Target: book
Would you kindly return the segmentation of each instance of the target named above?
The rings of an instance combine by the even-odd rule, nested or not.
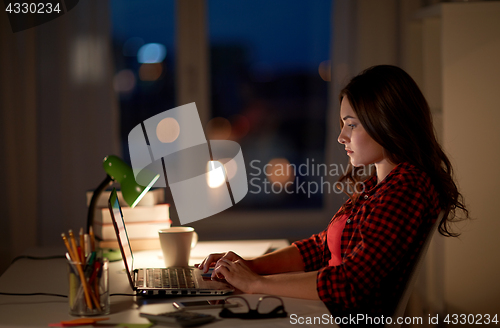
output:
[[[161,203],[165,203],[165,192],[164,188],[156,188],[154,189],[150,189],[143,197],[137,206],[153,206]],[[108,207],[108,200],[110,196],[111,190],[105,190],[99,197],[96,202],[96,207]],[[117,190],[118,199],[122,208],[129,207],[129,203],[128,205],[123,198],[121,191]],[[89,207],[92,196],[94,191],[87,191],[86,194],[87,207]]]
[[[152,206],[136,206],[135,208],[127,207],[123,207],[121,208],[124,220],[127,224],[135,222],[154,222],[169,221],[169,204],[163,204],[159,204]],[[108,207],[101,207],[96,209],[94,217],[94,224],[112,224],[111,214]]]
[[[129,240],[138,239],[159,239],[158,230],[162,229],[169,228],[171,224],[171,220],[163,220],[165,221],[149,222],[130,222],[126,224],[127,233]],[[113,224],[98,224],[94,222],[94,233],[96,238],[104,241],[108,240],[112,240],[116,241],[116,233]]]

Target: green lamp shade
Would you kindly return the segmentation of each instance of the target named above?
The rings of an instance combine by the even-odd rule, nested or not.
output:
[[[135,207],[143,197],[155,183],[161,175],[155,174],[148,171],[145,180],[143,176],[141,182],[145,181],[145,185],[141,185],[136,182],[133,172],[129,165],[122,161],[118,156],[111,155],[104,158],[103,167],[107,174],[105,178],[93,193],[88,210],[87,217],[87,231],[89,233],[94,221],[94,213],[96,206],[97,200],[102,193],[109,185],[109,183],[113,180],[120,183],[122,195],[124,199],[131,208]]]
[[[135,207],[138,203],[160,177],[160,174],[152,175],[150,182],[145,186],[139,185],[136,181],[132,170],[129,165],[118,157],[113,155],[111,155],[104,158],[103,167],[106,172],[111,178],[113,180],[120,183],[122,195],[124,199],[131,208]]]

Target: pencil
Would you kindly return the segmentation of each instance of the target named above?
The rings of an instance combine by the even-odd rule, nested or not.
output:
[[[81,262],[81,259],[80,259],[78,250],[74,235],[72,230],[70,229],[68,232],[70,244],[72,248],[73,252],[74,256],[75,254],[74,260],[77,262]]]
[[[91,286],[86,286],[89,288],[89,292],[96,307],[99,311],[101,310],[100,303],[96,296],[96,295],[92,289]]]
[[[91,225],[89,228],[90,242],[91,246],[91,250],[92,252],[96,251],[95,242],[95,237],[94,233],[93,228]]]
[[[77,262],[75,260],[75,255],[73,253],[72,249],[66,236],[63,232],[61,235],[65,245],[67,249],[71,259],[73,262]]]
[[[71,245],[73,249],[73,253],[75,254],[75,259],[78,259],[75,263],[84,291],[85,297],[86,302],[89,309],[93,309],[93,307],[91,297],[91,293],[83,272],[81,260],[79,258],[79,255],[75,239],[72,231],[71,228],[68,232],[70,239]]]

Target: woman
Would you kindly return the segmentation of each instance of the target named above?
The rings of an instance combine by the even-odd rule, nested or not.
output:
[[[446,213],[439,225],[439,232],[446,236],[456,236],[449,229],[449,223],[455,219],[455,210],[459,209],[468,214],[453,179],[452,166],[436,140],[429,107],[419,88],[410,76],[398,67],[383,65],[370,68],[353,78],[340,94],[340,116],[341,132],[337,141],[343,145],[350,159],[350,170],[338,181],[351,189],[350,198],[332,219],[326,230],[307,239],[296,242],[284,249],[249,260],[243,259],[232,252],[209,255],[198,267],[206,273],[210,266],[215,266],[212,276],[226,279],[231,284],[246,293],[260,293],[308,299],[321,299],[334,315],[343,315],[361,313],[375,315],[392,315],[397,297],[409,267],[441,210]],[[370,176],[360,174],[371,163],[375,168]]]

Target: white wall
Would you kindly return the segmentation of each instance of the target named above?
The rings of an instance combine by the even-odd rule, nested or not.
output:
[[[445,150],[450,154],[456,171],[460,187],[474,220],[463,226],[463,235],[458,239],[449,237],[445,241],[445,299],[449,313],[466,313],[479,314],[500,312],[500,218],[498,206],[499,202],[500,168],[500,2],[479,2],[477,3],[451,3],[442,5],[441,19],[442,37],[443,121],[443,138]]]

